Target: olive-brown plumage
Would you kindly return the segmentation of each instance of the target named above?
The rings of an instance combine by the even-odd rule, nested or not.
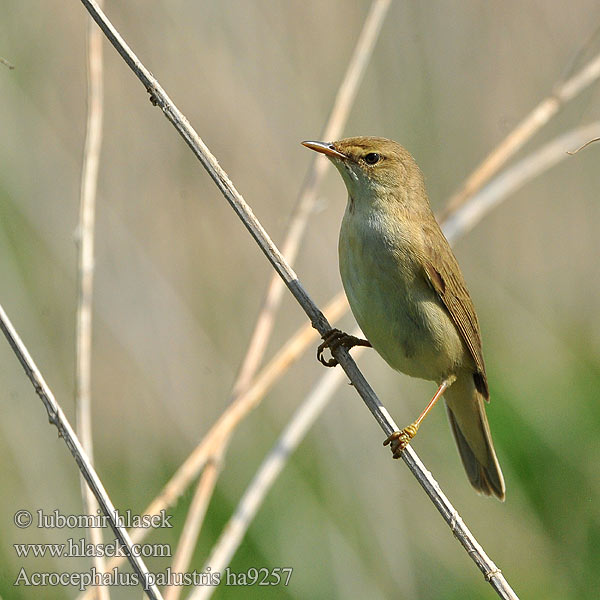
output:
[[[303,142],[306,146],[326,155],[340,172],[348,190],[348,201],[340,232],[339,247],[340,270],[345,291],[354,316],[370,343],[393,368],[412,376],[435,381],[442,387],[452,430],[469,480],[478,491],[504,499],[505,493],[504,481],[493,446],[484,406],[489,397],[479,326],[474,308],[457,261],[430,208],[421,172],[413,158],[402,146],[386,138],[354,137],[331,143]],[[400,446],[400,450],[416,432],[415,428]]]

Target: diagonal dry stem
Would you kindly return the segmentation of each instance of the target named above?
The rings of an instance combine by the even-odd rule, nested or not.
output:
[[[132,542],[125,528],[121,526],[117,517],[117,512],[113,504],[78,438],[53,394],[1,305],[0,306],[0,327],[13,351],[17,357],[48,413],[49,422],[57,428],[59,435],[64,441],[75,460],[77,465],[101,507],[119,543],[124,547],[124,551],[146,594],[153,600],[160,600],[162,596],[155,584],[147,585],[151,580],[148,570],[142,559],[138,556],[132,547]]]

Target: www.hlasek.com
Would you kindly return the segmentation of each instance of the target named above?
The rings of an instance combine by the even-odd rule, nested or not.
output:
[[[88,586],[133,586],[142,585],[145,590],[154,585],[161,586],[216,586],[220,585],[235,586],[267,586],[288,585],[293,571],[292,567],[278,568],[251,568],[244,572],[235,572],[228,568],[223,573],[217,572],[212,573],[210,567],[205,571],[195,571],[183,573],[174,572],[168,567],[165,572],[153,573],[148,573],[143,582],[136,573],[126,572],[120,572],[116,566],[110,572],[98,572],[93,566],[89,572],[28,572],[22,567],[13,585],[26,587],[59,586],[73,586],[84,592]]]
[[[132,544],[131,551],[117,539],[110,543],[100,543],[94,544],[87,542],[83,537],[76,540],[72,538],[68,538],[65,543],[13,543],[16,555],[20,558],[34,557],[38,558],[47,556],[52,558],[95,557],[126,557],[130,556],[143,557],[172,557],[170,544],[138,544]]]

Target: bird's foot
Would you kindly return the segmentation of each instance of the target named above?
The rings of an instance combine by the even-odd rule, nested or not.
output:
[[[383,443],[384,446],[390,445],[393,456],[394,459],[398,459],[406,447],[415,436],[418,430],[418,425],[414,423],[401,430],[393,432]]]
[[[326,348],[328,348],[332,351],[341,346],[345,347],[348,350],[355,346],[362,346],[371,347],[370,342],[348,334],[336,328],[332,328],[321,338],[325,341],[317,347],[317,358],[325,367],[334,367],[339,363],[333,356],[327,360],[323,357],[323,353]]]

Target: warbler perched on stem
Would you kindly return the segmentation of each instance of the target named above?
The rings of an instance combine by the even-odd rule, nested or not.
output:
[[[324,348],[342,344],[348,348],[358,345],[372,346],[392,368],[412,376],[437,382],[439,389],[416,421],[401,431],[394,432],[384,443],[390,445],[395,458],[399,457],[439,397],[444,396],[449,420],[465,470],[473,487],[480,492],[504,500],[505,486],[492,441],[484,405],[489,396],[478,320],[458,264],[430,208],[421,171],[408,151],[394,141],[375,137],[353,137],[330,143],[307,141],[302,144],[328,157],[341,174],[348,192],[348,199],[339,237],[339,260],[342,282],[352,311],[367,340],[362,340],[333,329],[318,349],[319,360],[328,366],[337,364],[336,359],[323,360],[322,355]]]

